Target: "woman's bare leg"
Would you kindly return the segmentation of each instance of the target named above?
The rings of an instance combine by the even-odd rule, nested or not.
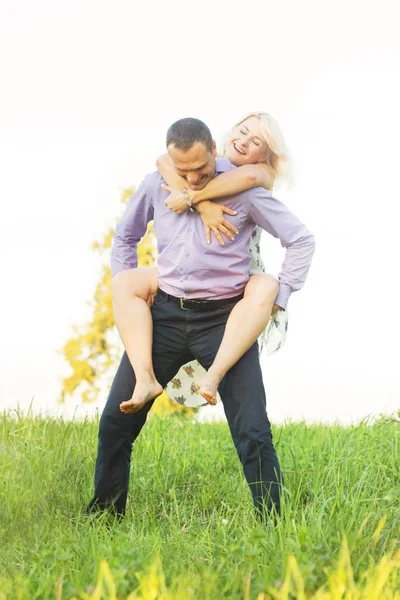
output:
[[[202,381],[200,388],[200,394],[211,404],[215,404],[218,386],[225,374],[245,353],[254,343],[270,321],[272,307],[279,290],[279,285],[277,280],[269,274],[257,274],[251,276],[245,288],[244,298],[235,305],[228,319],[222,341],[213,363]]]
[[[120,404],[121,412],[132,413],[140,409],[144,404],[162,393],[163,389],[155,377],[152,360],[152,341],[153,325],[150,307],[147,301],[152,295],[156,294],[158,288],[157,269],[153,267],[144,267],[121,272],[112,279],[112,288],[114,319],[121,338],[134,371],[136,379],[136,384],[132,398]]]

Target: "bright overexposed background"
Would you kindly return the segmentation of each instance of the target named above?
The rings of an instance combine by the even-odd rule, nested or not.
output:
[[[268,111],[279,121],[295,160],[296,186],[279,195],[316,236],[317,250],[306,286],[290,299],[288,341],[283,351],[262,360],[270,420],[299,419],[348,422],[400,408],[399,343],[399,196],[398,173],[400,126],[400,42],[395,2],[351,0],[327,3],[314,0],[279,2],[146,2],[90,0],[0,0],[0,191],[1,213],[0,243],[1,285],[0,407],[26,409],[32,402],[33,410],[66,415],[89,413],[104,406],[105,396],[90,408],[79,407],[79,398],[60,409],[55,402],[66,367],[57,352],[71,333],[72,324],[84,323],[99,270],[98,257],[89,250],[90,243],[101,236],[120,213],[120,190],[140,183],[146,173],[154,170],[156,157],[164,151],[165,130],[176,119],[191,115],[206,121],[217,140],[247,111]],[[269,270],[276,273],[284,256],[278,240],[264,236],[262,253]]]

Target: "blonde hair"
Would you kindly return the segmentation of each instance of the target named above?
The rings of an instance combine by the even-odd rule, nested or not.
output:
[[[250,117],[254,116],[258,118],[260,122],[260,127],[262,135],[267,145],[267,155],[264,162],[270,167],[273,174],[274,180],[273,187],[274,189],[284,184],[289,187],[294,184],[293,171],[291,158],[282,132],[277,122],[272,116],[267,113],[261,112],[251,112],[235,124],[232,130],[240,125]],[[225,154],[226,141],[223,149]]]

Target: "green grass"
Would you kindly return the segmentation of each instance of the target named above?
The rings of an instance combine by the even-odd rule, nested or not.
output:
[[[227,426],[223,424],[198,424],[175,417],[150,419],[135,445],[127,517],[122,523],[108,527],[104,520],[90,524],[83,514],[85,505],[91,496],[98,426],[97,421],[75,422],[14,417],[4,414],[0,426],[0,599],[23,600],[55,598],[56,583],[63,576],[62,599],[90,597],[91,585],[95,587],[100,559],[106,559],[121,599],[133,592],[159,558],[168,589],[185,589],[182,597],[218,599],[254,598],[269,588],[278,589],[284,577],[287,557],[295,555],[305,582],[306,593],[311,594],[327,580],[325,570],[336,564],[343,535],[348,539],[355,580],[371,565],[397,549],[400,536],[400,423],[394,419],[381,419],[374,425],[362,424],[352,427],[288,424],[274,427],[274,439],[285,476],[284,518],[275,526],[264,526],[254,518],[249,492]],[[380,535],[373,537],[381,517],[386,519]]]

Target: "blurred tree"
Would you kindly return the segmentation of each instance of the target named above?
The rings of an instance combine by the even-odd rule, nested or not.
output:
[[[121,357],[123,349],[122,343],[114,326],[111,291],[111,270],[108,259],[101,267],[99,279],[95,290],[93,299],[89,304],[92,310],[92,317],[88,323],[82,326],[73,326],[74,335],[66,342],[61,352],[65,359],[71,367],[72,373],[62,380],[62,387],[59,400],[62,404],[69,397],[78,392],[84,402],[90,402],[96,400],[99,393],[104,392],[104,388],[110,384],[110,380]],[[150,223],[146,233],[138,247],[138,258],[139,266],[150,266],[154,263],[156,252],[156,242],[152,224]],[[193,409],[182,406],[171,400],[165,392],[157,400],[151,411],[160,414],[180,413],[193,414]],[[110,228],[101,242],[96,241],[91,245],[91,249],[108,258],[112,243],[114,230]],[[134,192],[134,188],[125,189],[121,199],[124,204],[128,201]]]

